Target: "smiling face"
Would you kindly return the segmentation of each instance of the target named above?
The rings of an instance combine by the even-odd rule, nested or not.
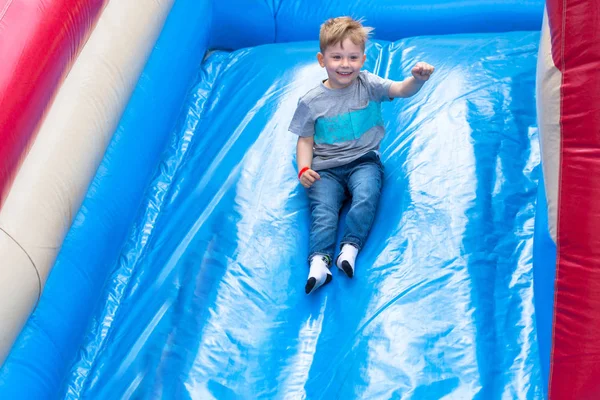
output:
[[[347,87],[357,78],[366,59],[366,56],[361,46],[354,43],[348,38],[343,41],[327,47],[323,53],[318,53],[317,57],[320,65],[326,69],[328,75],[328,79],[325,83],[326,86],[333,89],[338,89]]]

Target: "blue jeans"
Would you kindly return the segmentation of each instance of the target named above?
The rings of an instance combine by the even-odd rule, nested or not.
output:
[[[309,261],[315,255],[328,256],[331,263],[335,248],[338,223],[341,209],[345,200],[351,196],[351,204],[345,220],[345,225],[340,247],[347,243],[352,244],[360,250],[365,243],[373,222],[379,201],[383,180],[383,166],[376,153],[371,152],[348,164],[319,171],[320,178],[307,191],[310,202],[311,219]]]

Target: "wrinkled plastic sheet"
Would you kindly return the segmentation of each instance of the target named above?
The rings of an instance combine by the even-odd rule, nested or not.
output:
[[[368,47],[365,69],[396,80],[407,76],[414,63],[420,59],[436,65],[436,74],[415,97],[382,105],[387,133],[381,148],[386,177],[381,202],[371,235],[358,258],[355,278],[350,280],[336,270],[332,283],[307,297],[303,291],[307,273],[308,205],[306,195],[296,178],[295,136],[286,131],[299,96],[324,78],[324,71],[315,62],[316,42],[267,45],[232,52],[213,52],[202,66],[128,238],[105,287],[100,304],[64,387],[66,398],[280,398],[343,399],[542,398],[542,386],[534,318],[532,272],[532,242],[539,167],[534,91],[538,33],[491,34],[412,38],[393,43],[377,42]]]

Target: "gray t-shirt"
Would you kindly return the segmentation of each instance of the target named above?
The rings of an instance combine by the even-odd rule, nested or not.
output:
[[[381,110],[381,101],[390,101],[389,90],[392,80],[382,78],[367,71],[361,71],[357,79],[348,87],[340,89],[329,89],[322,83],[301,97],[289,127],[289,131],[297,135],[304,137],[314,136],[314,144],[312,169],[316,171],[339,166],[352,162],[370,151],[378,152],[380,143],[385,133]]]

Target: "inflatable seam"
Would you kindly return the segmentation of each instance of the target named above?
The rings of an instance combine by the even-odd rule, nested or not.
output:
[[[31,263],[32,266],[36,273],[38,280],[38,294],[35,306],[36,308],[41,296],[42,287],[41,278],[39,271],[32,258],[21,244],[11,235],[4,229],[0,226],[0,231],[4,232],[4,234],[14,242],[23,252],[27,257]]]

